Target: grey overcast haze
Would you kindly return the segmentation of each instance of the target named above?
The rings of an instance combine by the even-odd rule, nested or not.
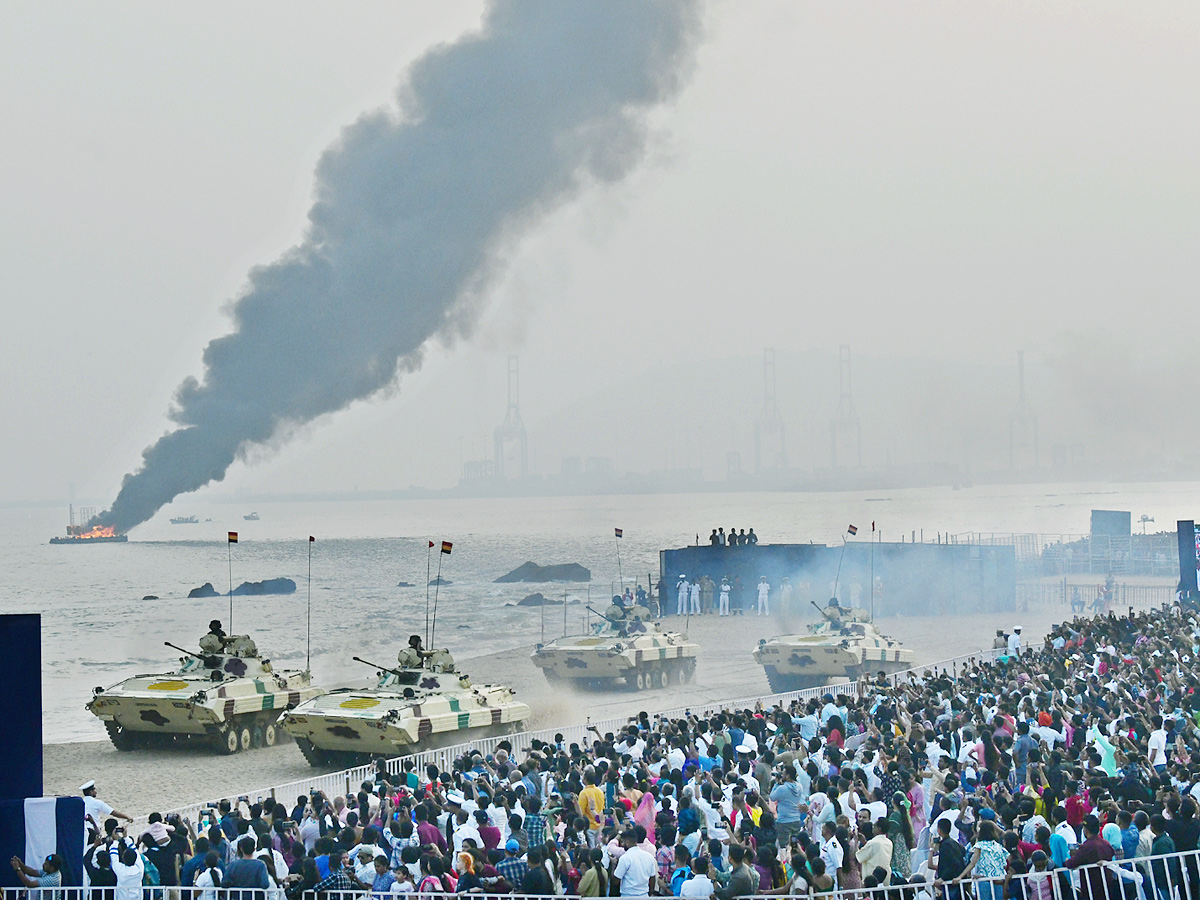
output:
[[[466,463],[492,454],[492,430],[504,419],[506,358],[518,354],[532,473],[557,475],[565,457],[609,457],[618,472],[689,468],[721,480],[731,451],[749,459],[762,399],[762,349],[773,348],[790,468],[810,473],[830,466],[829,422],[838,405],[838,347],[851,347],[864,468],[1001,469],[1009,465],[1009,419],[1017,400],[1016,353],[1025,351],[1029,405],[1038,418],[1041,464],[1087,462],[1089,475],[1194,474],[1200,455],[1192,359],[1200,334],[1196,303],[1200,232],[1200,7],[1194,3],[851,4],[709,0],[679,88],[648,111],[642,158],[620,179],[585,177],[579,190],[505,244],[473,327],[426,346],[423,364],[380,393],[251,451],[208,496],[451,487]],[[319,158],[359,116],[392,105],[414,61],[481,28],[484,3],[10,3],[0,6],[0,289],[3,293],[0,502],[83,500],[107,507],[148,446],[177,426],[168,415],[179,384],[202,376],[205,345],[232,329],[228,306],[247,289],[250,269],[273,262],[304,239]],[[306,347],[295,347],[297,373],[307,372]]]

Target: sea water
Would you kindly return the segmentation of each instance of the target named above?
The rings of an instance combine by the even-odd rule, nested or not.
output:
[[[213,617],[229,622],[228,582],[287,577],[297,582],[296,594],[233,598],[233,632],[250,634],[277,668],[303,668],[306,661],[309,553],[311,549],[311,667],[317,684],[365,683],[373,671],[351,660],[353,654],[388,666],[411,633],[424,634],[430,576],[453,582],[437,589],[436,642],[462,660],[582,630],[587,602],[603,610],[619,585],[658,579],[658,551],[707,541],[712,527],[753,528],[762,543],[840,543],[850,523],[858,527],[857,540],[869,540],[873,521],[885,541],[973,532],[1071,534],[1086,533],[1092,508],[1127,510],[1155,517],[1157,529],[1173,530],[1175,519],[1200,516],[1200,483],[1149,485],[1039,485],[881,490],[851,493],[698,494],[538,498],[254,503],[239,505],[183,498],[131,533],[128,544],[50,546],[47,539],[64,531],[65,509],[0,509],[0,596],[4,611],[42,613],[44,735],[48,742],[104,739],[103,725],[83,708],[94,689],[136,674],[170,671],[180,657],[164,640],[193,650]],[[582,564],[593,572],[591,584],[494,584],[495,579],[525,562]],[[514,605],[535,590],[566,604],[542,609]],[[187,600],[189,590],[210,581],[223,596]],[[504,681],[504,671],[477,671],[463,666],[477,680]],[[199,525],[170,525],[169,516],[196,515]],[[442,540],[453,542],[452,554],[439,553]],[[228,545],[227,532],[238,531],[238,544]],[[259,521],[241,518],[253,510]]]

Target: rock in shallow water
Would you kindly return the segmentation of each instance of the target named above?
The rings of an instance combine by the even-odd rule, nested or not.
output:
[[[503,576],[496,579],[494,583],[537,583],[560,582],[589,582],[591,578],[590,570],[578,564],[573,563],[542,566],[530,561],[520,566]]]

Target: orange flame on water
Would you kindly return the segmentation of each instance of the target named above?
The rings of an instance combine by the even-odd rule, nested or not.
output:
[[[114,537],[116,533],[114,527],[110,526],[94,526],[90,529],[86,529],[83,525],[68,529],[71,537],[80,540],[85,540],[97,538]]]

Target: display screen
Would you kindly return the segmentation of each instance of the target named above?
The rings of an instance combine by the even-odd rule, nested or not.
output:
[[[1198,589],[1198,571],[1200,571],[1200,528],[1193,520],[1179,520],[1177,524],[1177,533],[1179,560],[1180,580],[1179,589],[1187,593],[1195,593]]]

